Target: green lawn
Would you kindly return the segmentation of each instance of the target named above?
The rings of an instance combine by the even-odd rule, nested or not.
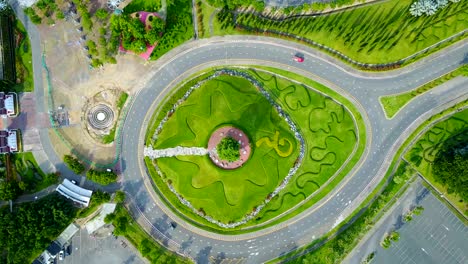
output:
[[[461,1],[457,3],[451,3],[446,7],[440,10],[434,16],[422,16],[417,18],[410,15],[409,10],[412,0],[392,0],[330,15],[314,17],[294,18],[286,20],[280,22],[257,17],[250,14],[240,14],[237,19],[237,24],[263,30],[268,29],[281,31],[304,37],[329,47],[342,53],[357,61],[364,63],[385,63],[397,61],[468,28],[468,1]],[[228,34],[223,32],[216,31],[222,34]]]
[[[210,17],[215,11],[216,13],[216,8],[210,5],[205,1],[201,1],[201,13],[203,16],[203,36],[199,36],[201,37],[205,37],[206,38],[211,37],[210,30]],[[213,18],[213,22],[214,20],[216,16],[214,16]]]
[[[184,103],[179,106],[177,110],[165,125],[154,147],[160,149],[177,146],[194,147],[206,147],[211,133],[219,127],[228,124],[238,127],[244,131],[249,137],[253,151],[251,157],[242,167],[235,170],[228,170],[220,169],[212,163],[208,156],[184,156],[158,159],[158,164],[177,191],[184,197],[190,201],[195,208],[202,209],[207,214],[222,222],[238,221],[254,209],[258,205],[276,188],[292,166],[298,155],[299,147],[293,134],[286,122],[280,117],[271,105],[254,87],[249,81],[241,77],[225,76],[220,76],[206,82],[199,88],[194,91]],[[279,145],[279,152],[265,144],[258,145],[259,139],[268,138],[272,139],[277,131],[282,139],[287,139],[285,145]],[[287,152],[290,148],[293,152],[282,158],[281,151]]]
[[[364,236],[388,209],[396,202],[399,195],[403,194],[408,185],[405,184],[408,182],[406,170],[412,169],[405,163],[400,163],[400,157],[416,136],[431,123],[436,120],[449,116],[456,112],[460,109],[468,106],[468,101],[464,101],[442,111],[426,120],[410,135],[399,149],[393,158],[391,164],[384,177],[378,185],[352,214],[340,224],[320,239],[313,241],[308,245],[298,249],[267,263],[275,263],[284,262],[288,259],[287,263],[307,263],[313,261],[312,263],[339,263],[359,242]],[[398,177],[406,179],[398,183],[394,181],[388,181],[389,177]],[[351,223],[342,232],[338,232],[347,223]],[[317,248],[317,244],[327,240],[330,240]],[[336,237],[331,238],[331,235],[338,233]],[[399,163],[400,164],[394,173],[393,171]],[[300,258],[293,256],[301,254]],[[363,208],[367,209],[360,214]],[[354,218],[355,222],[349,222]],[[381,189],[384,191],[379,195]],[[460,218],[465,222],[465,218]]]
[[[261,70],[236,70],[246,72],[262,83],[264,87],[291,117],[298,126],[302,135],[306,141],[305,157],[301,166],[286,188],[265,207],[256,218],[243,227],[259,224],[279,215],[305,199],[310,199],[297,209],[274,221],[277,223],[295,215],[321,199],[341,181],[358,161],[363,151],[365,143],[365,131],[361,116],[355,107],[335,91],[304,77],[271,68],[264,69],[295,79],[313,88],[312,90],[281,77]],[[147,144],[159,148],[173,147],[177,145],[188,146],[205,146],[210,133],[216,125],[207,125],[206,119],[214,101],[218,105],[225,100],[216,99],[210,92],[205,92],[205,85],[194,92],[185,103],[181,105],[165,126],[156,144],[152,138],[155,127],[163,117],[162,113],[166,113],[175,101],[183,95],[188,88],[212,73],[204,73],[178,89],[172,97],[167,98],[159,113],[153,116],[153,123],[146,137]],[[191,193],[194,188],[193,184],[208,182],[214,182],[210,188],[202,187],[214,194],[211,189],[224,187],[215,180],[223,178],[217,174],[219,169],[214,167],[208,157],[186,157],[158,159],[158,164],[179,192]],[[268,195],[266,190],[259,193],[257,202],[248,203],[243,212],[229,212],[234,208],[229,204],[230,198],[228,189],[218,193],[221,198],[209,199],[202,195],[198,199],[214,208],[221,217],[235,214],[238,218],[243,216]],[[165,195],[168,202],[176,206],[181,213],[213,230],[220,229],[205,221],[179,204],[176,197],[168,189],[156,174],[150,160],[146,158],[146,163],[159,190]],[[223,80],[223,85],[227,84],[236,88],[229,91],[239,91],[240,87],[250,86],[243,78],[234,83]],[[270,172],[279,165],[269,156],[271,166],[266,166],[262,169],[253,169],[252,171]],[[249,93],[244,92],[236,96],[221,96],[245,103],[249,101],[241,98]],[[203,208],[207,214],[206,206],[188,199],[198,208]],[[219,118],[226,118],[226,114],[216,109],[210,111],[221,115]],[[252,184],[253,189],[247,189],[256,194],[261,188]],[[184,179],[190,183],[183,186],[179,186],[180,179]],[[247,118],[255,118],[255,115],[264,116],[259,110]],[[254,142],[260,137],[250,135],[249,130],[245,130]],[[183,119],[173,119],[182,113],[188,116]],[[237,194],[246,186],[241,186],[234,189]],[[345,103],[345,105],[331,99],[330,95]],[[349,111],[355,116],[358,130]],[[203,173],[204,168],[214,169],[214,175],[211,170]],[[278,174],[275,170],[274,175],[284,177],[286,173]],[[236,228],[232,233],[246,232]],[[207,108],[203,114],[199,114],[199,109]],[[210,88],[214,89],[215,84],[210,84]],[[270,139],[274,132],[270,129]],[[357,145],[358,135],[361,141]],[[236,125],[244,129],[244,125]],[[347,165],[342,164],[348,159]],[[225,122],[221,119],[217,123]],[[291,165],[283,170],[287,171]],[[260,149],[256,148],[254,154]],[[203,177],[197,178],[201,173]],[[198,134],[207,135],[202,137]],[[350,156],[354,150],[354,155]],[[254,227],[250,231],[258,228]]]
[[[456,194],[447,194],[447,188],[434,180],[432,173],[432,163],[436,155],[446,140],[463,132],[468,130],[468,109],[454,114],[454,115],[449,118],[436,124],[432,128],[422,135],[409,151],[405,155],[405,159],[409,161],[413,166],[416,169],[430,182],[440,191],[455,205],[466,215],[468,214],[468,204],[466,201],[462,201]]]
[[[26,183],[28,187],[26,190],[27,193],[33,193],[41,190],[53,184],[57,183],[57,178],[52,175],[48,175],[44,174],[38,165],[32,153],[33,152],[23,152],[21,153],[17,153],[12,155],[12,163],[14,163],[16,172],[20,175],[22,181]]]
[[[265,207],[258,216],[256,221],[261,222],[276,216],[308,197],[326,184],[342,166],[355,148],[357,141],[357,131],[351,115],[345,107],[328,96],[317,91],[309,89],[304,86],[268,73],[253,70],[255,77],[263,82],[264,86],[277,100],[300,128],[301,133],[306,141],[306,149],[304,161],[288,186]]]
[[[129,13],[140,11],[156,12],[161,9],[161,0],[133,0],[124,8],[124,12]]]
[[[379,98],[380,103],[384,110],[386,116],[390,119],[394,117],[398,112],[414,98],[442,84],[447,81],[456,77],[460,75],[467,75],[468,65],[464,65],[457,69],[438,78],[410,91],[403,93],[385,96]]]
[[[21,83],[15,85],[13,89],[17,92],[32,92],[34,89],[34,85],[32,63],[32,53],[29,38],[25,29],[21,22],[17,18],[15,21],[15,29],[23,35],[23,37],[19,45],[15,50],[16,62],[16,66],[17,76],[21,81]]]

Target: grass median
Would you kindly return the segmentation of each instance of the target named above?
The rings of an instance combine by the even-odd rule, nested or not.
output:
[[[387,118],[391,119],[404,107],[412,100],[418,96],[423,94],[440,85],[458,76],[468,76],[468,65],[463,65],[457,69],[440,77],[425,84],[417,88],[410,91],[398,94],[383,96],[379,98],[380,103],[384,110],[385,114]]]

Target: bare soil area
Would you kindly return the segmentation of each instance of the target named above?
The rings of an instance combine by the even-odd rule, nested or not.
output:
[[[58,130],[65,142],[53,132],[49,133],[59,156],[70,153],[72,148],[85,158],[103,164],[112,162],[115,156],[115,144],[96,144],[96,140],[91,137],[86,130],[87,119],[83,110],[88,102],[97,94],[107,89],[115,89],[127,92],[130,96],[143,87],[145,83],[142,78],[148,71],[151,65],[135,55],[127,54],[116,55],[117,64],[108,64],[95,70],[89,66],[90,62],[86,55],[84,33],[77,30],[80,26],[73,22],[73,18],[56,22],[54,26],[40,25],[39,27],[46,57],[46,62],[49,69],[52,87],[53,106],[49,106],[54,112],[61,107],[67,111],[69,119],[69,125]],[[44,80],[45,89],[48,89],[46,80]]]

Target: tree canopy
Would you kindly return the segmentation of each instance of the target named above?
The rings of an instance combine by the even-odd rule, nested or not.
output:
[[[77,174],[80,174],[84,172],[85,168],[83,164],[76,158],[70,155],[64,155],[64,161],[67,166],[74,172]]]
[[[240,144],[234,138],[230,137],[225,137],[227,138],[223,138],[217,146],[216,148],[218,156],[223,160],[228,160],[226,161],[232,162],[238,160],[240,156],[239,147],[240,149]]]
[[[133,18],[125,14],[120,15],[112,15],[110,22],[110,29],[114,35],[120,35],[121,45],[127,50],[137,53],[141,53],[147,50],[146,49],[147,45],[152,45],[156,42],[160,40],[164,29],[164,23],[159,17],[154,17],[149,30],[145,30],[145,25],[141,22],[139,18]]]
[[[24,203],[14,207],[11,213],[8,206],[0,209],[0,247],[4,253],[0,259],[0,263],[20,263],[18,264],[28,263],[48,246],[72,221],[76,214],[76,210],[72,205],[71,201],[57,194],[52,194],[33,203]]]
[[[433,176],[435,180],[447,187],[447,193],[455,193],[460,196],[463,200],[468,201],[468,130],[444,142],[443,147],[437,154],[433,164]]]

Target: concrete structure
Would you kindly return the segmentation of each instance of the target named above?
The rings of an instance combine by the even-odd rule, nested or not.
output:
[[[4,92],[0,92],[0,116],[4,118],[14,116],[16,116],[17,112],[16,107],[17,100],[17,96],[16,93],[11,93],[5,94]]]
[[[69,199],[70,199],[79,204],[86,207],[88,206],[91,198],[92,192],[92,191],[82,188],[74,184],[70,181],[68,179],[64,179],[63,183],[59,185],[56,189],[57,192]]]
[[[86,231],[87,229],[88,234],[92,234],[93,233],[105,225],[104,218],[109,214],[114,212],[116,207],[116,203],[106,203],[104,204],[103,204],[102,208],[98,216],[94,218],[85,225]]]
[[[6,153],[17,152],[19,148],[18,143],[18,137],[17,130],[0,130],[0,154]]]

